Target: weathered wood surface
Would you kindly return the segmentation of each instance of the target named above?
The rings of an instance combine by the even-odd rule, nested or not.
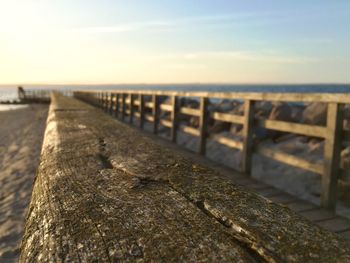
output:
[[[235,170],[221,165],[202,156],[181,147],[164,139],[160,138],[149,133],[144,134],[159,143],[163,145],[163,147],[169,148],[187,158],[205,166],[210,167],[216,171],[222,176],[241,186],[254,192],[276,203],[289,208],[293,211],[301,214],[308,211],[313,213],[312,218],[307,215],[304,217],[311,219],[312,222],[345,238],[350,240],[350,219],[345,218],[330,211],[329,210],[321,209],[314,204],[291,195],[254,179],[241,174]],[[325,212],[331,212],[332,216],[324,219]]]
[[[115,121],[101,111],[71,98],[54,96],[50,110],[40,165],[34,187],[23,240],[20,262],[74,262],[153,261],[176,262],[180,261],[219,262],[350,262],[350,244],[333,233],[324,230],[291,211],[243,189],[226,180],[210,169],[194,163],[155,143],[127,125]]]
[[[200,108],[178,107],[175,102],[166,106],[173,106],[171,119],[173,123],[171,130],[171,141],[176,142],[176,137],[178,124],[175,117],[179,114],[191,115],[199,118],[199,129],[180,126],[180,130],[193,136],[199,137],[199,154],[206,155],[206,141],[210,134],[205,119],[208,119],[207,108],[202,102],[208,101],[213,98],[235,99],[244,100],[244,116],[218,112],[214,112],[211,118],[217,121],[231,122],[243,125],[243,139],[242,146],[237,148],[242,151],[241,165],[241,171],[248,175],[250,174],[252,167],[252,157],[254,152],[257,152],[267,157],[291,166],[297,167],[306,170],[322,175],[321,207],[331,210],[335,210],[338,174],[340,169],[340,151],[342,146],[348,144],[347,140],[349,135],[345,128],[346,123],[342,116],[341,111],[344,103],[350,103],[350,98],[349,94],[339,94],[315,93],[311,94],[295,93],[290,94],[282,93],[248,93],[226,92],[189,92],[167,91],[155,91],[147,90],[139,91],[113,90],[119,94],[125,94],[125,92],[146,96],[150,95],[154,98],[159,97],[166,96],[170,98],[180,99],[182,97],[197,97],[201,100]],[[322,138],[320,139],[326,139],[323,164],[314,163],[297,158],[290,154],[281,152],[275,152],[268,149],[261,148],[257,151],[255,145],[260,140],[254,140],[254,129],[258,128]],[[328,103],[327,126],[312,125],[276,120],[262,119],[256,120],[253,106],[255,102],[264,100],[273,101],[324,102]],[[93,98],[97,91],[76,91],[75,96],[89,103],[94,104]],[[154,115],[153,121],[155,135],[157,132],[157,127],[163,115]],[[231,146],[240,146],[239,144],[227,141],[225,138],[219,139],[218,143]],[[158,108],[154,102],[149,102],[154,113]],[[147,120],[152,122],[152,118]]]

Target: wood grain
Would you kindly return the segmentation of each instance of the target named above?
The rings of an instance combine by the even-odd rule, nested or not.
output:
[[[70,98],[54,96],[50,109],[40,164],[34,187],[21,249],[20,262],[235,262],[346,262],[350,260],[350,250],[349,243],[331,232],[324,230],[289,210],[236,186],[232,182],[221,177],[215,171],[195,163],[155,143],[141,133],[86,104]]]

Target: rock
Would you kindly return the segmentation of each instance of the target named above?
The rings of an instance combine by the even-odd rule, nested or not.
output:
[[[277,120],[289,122],[292,120],[292,108],[289,104],[285,103],[278,103],[274,105],[269,115],[268,119],[273,120]]]
[[[305,107],[304,106],[296,105],[292,105],[291,108],[292,108],[292,112],[291,117],[293,122],[301,123],[299,122],[302,120],[302,116],[305,109]]]
[[[350,119],[350,105],[346,104],[344,107],[343,112],[344,110],[344,119]]]
[[[236,125],[231,123],[219,121],[215,121],[212,116],[213,116],[214,112],[220,112],[235,115],[242,115],[244,110],[243,105],[242,103],[237,101],[224,100],[218,104],[213,104],[209,107],[208,108],[210,116],[209,121],[209,132],[212,133],[222,133],[220,132],[230,131],[231,127]]]
[[[341,166],[342,168],[338,182],[337,191],[338,198],[343,201],[345,205],[350,206],[350,146],[342,150],[341,155]]]
[[[180,101],[180,106],[183,107],[196,108],[198,109],[200,104],[198,100],[193,99],[189,98],[181,98]]]
[[[214,126],[209,127],[209,132],[212,133],[220,133],[225,131],[229,131],[231,127],[232,124],[227,122],[218,121],[214,121],[216,122],[212,125]]]
[[[350,182],[339,180],[338,182],[337,191],[338,189],[337,193],[338,199],[343,201],[345,204],[345,205],[349,206],[350,204]]]
[[[196,117],[184,114],[178,114],[178,117],[177,117],[180,124],[189,125],[193,127],[198,127],[199,122],[198,119],[197,121],[198,117]],[[199,107],[199,102],[200,101],[189,98],[181,98],[179,101],[179,107],[185,107],[198,109]]]
[[[341,151],[341,167],[343,168],[341,174],[341,179],[345,180],[346,181],[350,182],[350,146]]]
[[[237,102],[233,105],[235,105],[233,109],[229,112],[232,114],[237,115],[243,115],[244,113],[244,104],[240,102]]]
[[[195,128],[198,128],[199,126],[199,118],[194,116],[191,116],[189,120],[189,125]]]
[[[350,130],[350,119],[345,119],[344,122],[344,127],[346,130]]]
[[[243,128],[243,125],[237,124],[232,124],[230,130],[231,133],[237,135],[239,135],[241,132]]]
[[[327,109],[327,104],[323,103],[314,102],[309,104],[304,111],[302,115],[302,122],[306,124],[315,125],[326,125]]]
[[[286,103],[275,103],[273,106],[271,103],[272,107],[272,108],[267,118],[267,119],[272,120],[276,120],[290,122],[292,119],[292,107]],[[254,130],[254,135],[255,133],[256,138],[260,140],[269,137],[271,137],[273,141],[277,141],[280,136],[284,135],[284,133],[278,131],[268,130],[264,128],[258,127],[257,126]],[[263,117],[267,114],[270,104],[267,104],[262,107],[261,106],[260,114],[255,114],[256,118]]]
[[[227,112],[231,111],[234,107],[234,105],[232,101],[228,100],[222,100],[221,102],[217,103],[211,103],[208,107],[208,111],[211,112]]]
[[[255,112],[255,118],[266,118],[270,115],[271,109],[272,111],[273,106],[271,102],[262,101],[260,102],[256,102],[254,106]]]

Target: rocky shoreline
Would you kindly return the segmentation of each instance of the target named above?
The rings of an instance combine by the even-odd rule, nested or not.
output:
[[[317,204],[319,204],[320,190],[320,176],[310,172],[283,164],[261,156],[254,156],[252,177],[282,189],[292,194]],[[214,121],[212,117],[214,112],[218,112],[239,115],[243,115],[243,102],[235,100],[222,100],[220,101],[211,101],[208,106],[209,114],[209,136],[207,144],[207,157],[232,168],[239,169],[240,157],[239,151],[221,145],[213,140],[216,136],[223,136],[237,140],[242,140],[242,125],[218,121]],[[284,133],[265,129],[257,126],[254,130],[254,145],[261,144],[274,150],[278,150],[315,163],[322,163],[324,144],[322,139]],[[264,119],[275,120],[322,126],[326,126],[327,110],[327,104],[323,103],[311,103],[307,104],[291,103],[257,102],[255,105],[255,119],[257,122]],[[341,153],[343,170],[340,176],[338,186],[339,209],[344,210],[345,216],[350,216],[350,213],[346,207],[350,207],[350,175],[349,171],[350,165],[350,146],[345,144]],[[178,132],[178,143],[183,146],[196,152],[198,139],[182,132]],[[199,118],[186,115],[180,115],[180,124],[197,128],[199,124]],[[183,98],[179,101],[181,106],[192,108],[199,108],[199,101],[195,99]],[[350,130],[350,108],[348,104],[344,108],[344,127]],[[160,127],[160,134],[164,136],[169,135],[170,130],[165,127]],[[170,116],[167,112],[161,112],[161,118],[166,119]],[[162,103],[168,103],[167,99],[164,98]]]

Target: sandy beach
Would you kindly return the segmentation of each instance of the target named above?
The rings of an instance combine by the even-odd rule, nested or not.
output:
[[[31,197],[32,185],[39,159],[47,115],[48,106],[43,105],[34,105],[25,108],[7,111],[0,111],[0,190],[0,262],[16,262],[19,254],[19,248],[22,236],[27,208]]]

